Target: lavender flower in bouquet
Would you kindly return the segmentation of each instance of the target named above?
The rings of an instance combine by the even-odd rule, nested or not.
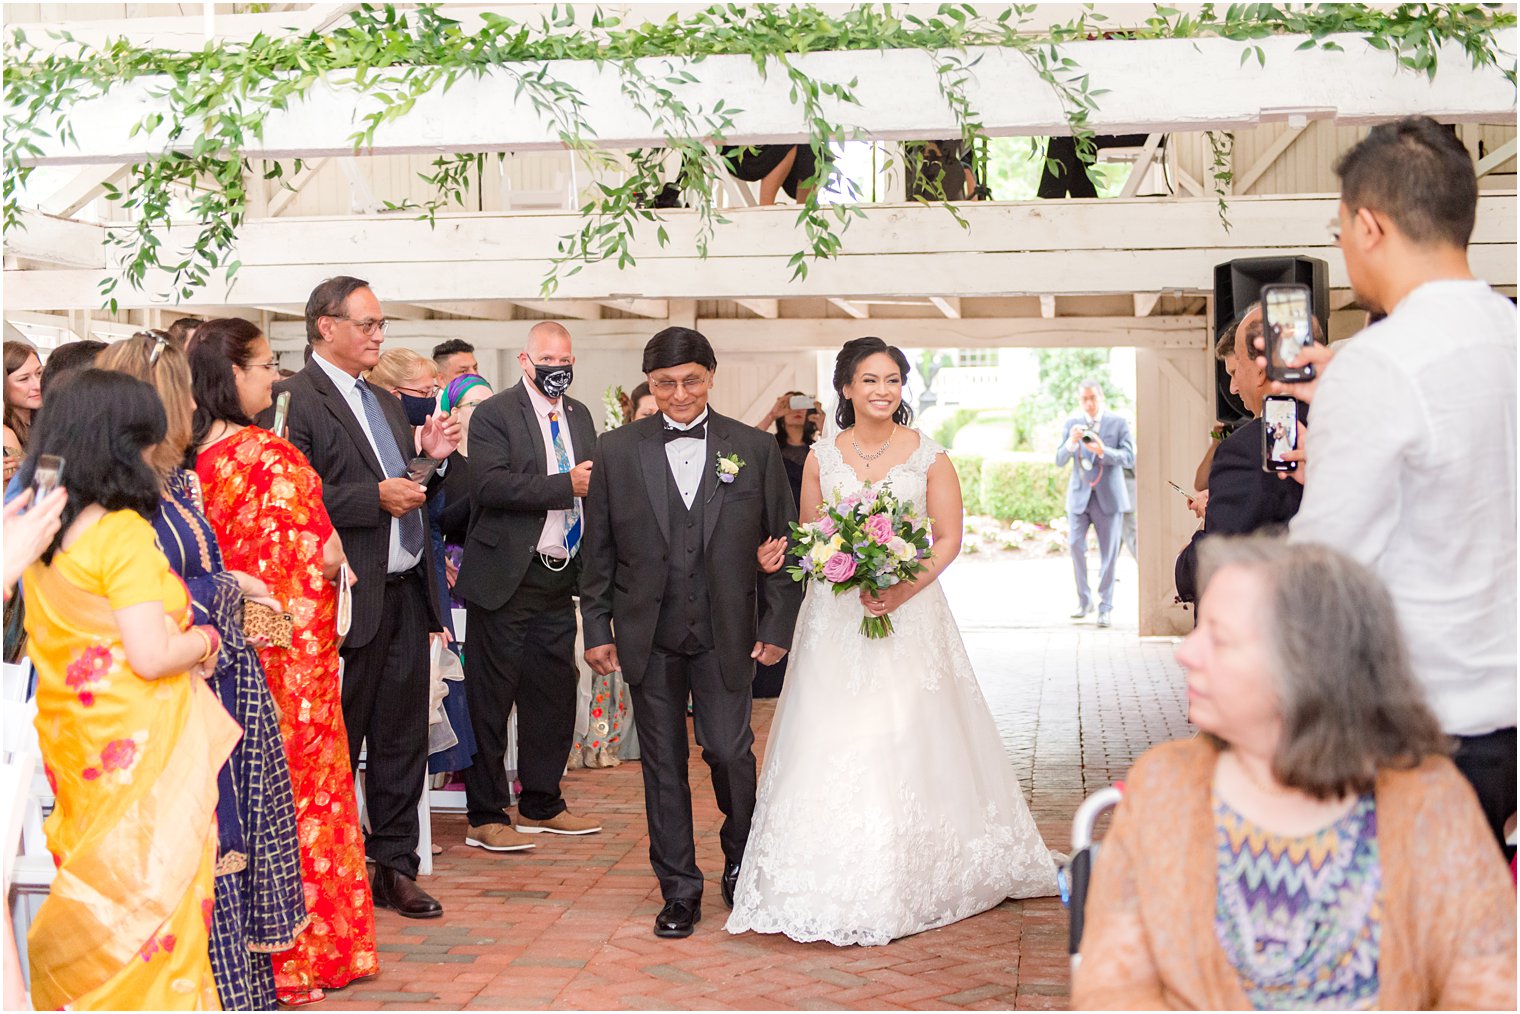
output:
[[[787,571],[797,581],[815,580],[830,585],[835,595],[862,588],[876,594],[922,572],[932,543],[928,520],[915,516],[912,503],[898,500],[887,483],[823,503],[819,517],[810,523],[792,525],[793,545],[789,553],[798,559]],[[894,629],[890,614],[862,617],[860,633],[875,640],[889,636]]]

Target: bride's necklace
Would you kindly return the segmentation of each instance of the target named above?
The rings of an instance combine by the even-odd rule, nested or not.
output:
[[[860,459],[868,464],[881,457],[888,449],[897,429],[896,423],[884,442],[878,449],[870,453],[864,452],[855,437],[855,430],[851,430],[851,441],[853,449]]]

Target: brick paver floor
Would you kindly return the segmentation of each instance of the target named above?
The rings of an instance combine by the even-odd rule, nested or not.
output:
[[[691,769],[699,861],[709,880],[703,921],[687,941],[659,940],[649,930],[662,901],[648,864],[639,764],[567,773],[563,791],[574,810],[601,818],[605,831],[579,839],[540,835],[538,848],[525,853],[490,854],[463,845],[464,817],[434,814],[434,840],[445,848],[424,884],[446,907],[442,919],[415,922],[377,911],[382,972],[328,997],[327,1009],[862,1009],[1064,1009],[1069,995],[1065,912],[1056,898],[1009,903],[960,923],[872,949],[795,943],[783,937],[727,934],[716,879],[722,861],[716,837],[721,817],[713,802],[707,772],[694,746]],[[947,575],[947,587],[988,701],[1048,845],[1066,851],[1072,812],[1085,795],[1118,777],[1148,745],[1187,734],[1181,681],[1170,643],[1138,640],[1123,588],[1135,588],[1133,565],[1122,566],[1114,629],[1068,624],[1071,572],[1065,558],[1005,564],[968,557]],[[761,755],[775,702],[756,702],[757,754]]]

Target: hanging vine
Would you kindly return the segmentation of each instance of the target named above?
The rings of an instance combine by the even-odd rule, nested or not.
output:
[[[830,116],[828,108],[858,106],[854,83],[816,80],[797,65],[794,56],[823,50],[923,50],[968,151],[986,134],[970,96],[978,47],[1004,47],[1020,54],[1060,101],[1084,162],[1093,156],[1091,123],[1102,93],[1063,48],[1067,43],[1100,38],[1140,39],[1218,37],[1247,42],[1279,35],[1303,36],[1302,48],[1341,49],[1336,38],[1350,36],[1391,54],[1401,68],[1434,77],[1441,46],[1455,41],[1475,67],[1497,67],[1515,84],[1514,56],[1499,49],[1494,33],[1517,23],[1499,4],[1405,4],[1386,9],[1359,4],[1277,5],[1256,2],[1184,13],[1158,4],[1142,23],[1115,30],[1092,8],[1066,23],[1035,29],[1033,4],[1014,5],[989,18],[962,4],[944,4],[933,17],[899,16],[888,6],[865,5],[834,16],[808,6],[714,6],[690,16],[627,26],[598,12],[583,26],[566,5],[531,25],[488,12],[469,34],[432,4],[408,10],[364,4],[342,25],[320,33],[255,39],[187,52],[135,47],[123,38],[93,48],[60,31],[46,51],[17,31],[6,40],[4,81],[10,105],[5,121],[3,226],[7,233],[23,226],[19,197],[45,141],[73,143],[70,110],[130,81],[148,80],[159,103],[131,132],[165,131],[163,150],[133,166],[123,186],[106,186],[106,196],[129,212],[129,222],[111,226],[108,242],[119,251],[119,273],[101,281],[107,307],[121,278],[141,289],[153,269],[168,272],[177,298],[188,298],[218,270],[235,275],[235,237],[248,212],[247,180],[255,175],[282,182],[301,170],[301,161],[252,163],[235,153],[257,145],[267,118],[323,81],[340,91],[361,92],[378,103],[346,140],[362,153],[382,125],[406,118],[421,97],[486,72],[509,74],[518,95],[588,169],[594,182],[581,209],[582,227],[562,237],[542,287],[550,295],[562,277],[600,260],[633,265],[633,240],[651,224],[661,246],[670,240],[651,199],[664,187],[666,160],[679,160],[678,188],[699,217],[696,252],[703,257],[723,218],[717,201],[726,164],[718,153],[741,110],[720,100],[708,108],[689,106],[681,90],[707,55],[748,55],[762,74],[781,73],[808,128],[817,169],[796,217],[803,239],[790,261],[794,277],[805,277],[810,262],[837,255],[850,222],[864,213],[830,161],[833,147],[865,133]],[[623,94],[663,133],[663,146],[616,156],[599,148],[579,90],[553,76],[556,60],[587,60],[618,69]],[[487,154],[442,155],[422,177],[435,194],[426,202],[387,205],[433,221],[478,186]],[[1232,136],[1210,132],[1213,186],[1225,225]],[[167,250],[162,241],[171,219],[189,214],[199,229],[188,249]],[[843,203],[820,200],[830,184],[846,189]],[[669,58],[657,72],[638,62],[651,57]],[[1241,59],[1266,59],[1258,44],[1246,48]]]

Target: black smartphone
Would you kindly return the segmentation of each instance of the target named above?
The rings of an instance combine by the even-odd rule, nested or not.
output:
[[[1292,472],[1297,470],[1298,461],[1282,460],[1283,452],[1297,449],[1298,429],[1298,402],[1293,398],[1285,396],[1269,396],[1264,399],[1262,418],[1262,448],[1263,470],[1269,472]]]
[[[59,456],[43,455],[38,458],[33,477],[31,507],[35,507],[46,497],[61,484],[65,459]]]
[[[407,466],[407,477],[420,484],[425,485],[429,481],[440,464],[439,460],[424,456],[419,456],[412,459]]]
[[[1312,321],[1312,295],[1309,286],[1300,284],[1275,284],[1263,287],[1261,298],[1263,308],[1264,338],[1268,377],[1273,380],[1292,383],[1313,380],[1315,375],[1312,364],[1290,365],[1301,351],[1313,342]]]
[[[286,422],[291,396],[290,391],[282,391],[275,399],[272,432],[283,439],[286,435]]]

